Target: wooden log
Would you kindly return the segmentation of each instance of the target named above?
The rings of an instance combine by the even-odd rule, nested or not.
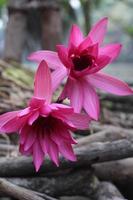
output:
[[[122,183],[127,183],[128,181],[132,181],[133,183],[133,158],[128,158],[126,159],[122,159],[122,160],[106,162],[98,164],[92,165],[94,172],[98,177],[99,179],[107,181],[113,181],[119,183],[124,182]]]
[[[116,140],[125,139],[129,140],[133,139],[133,133],[132,129],[126,129],[121,127],[117,127],[108,125],[102,125],[101,128],[101,130],[97,132],[94,134],[93,134],[79,138],[77,141],[79,143],[74,147],[76,148],[83,147],[81,146],[87,145],[91,143],[98,142],[109,142],[107,141],[111,142]]]
[[[20,200],[49,200],[52,199],[50,200],[55,200],[55,198],[50,198],[49,196],[49,199],[47,198],[43,198],[37,195],[34,191],[23,188],[24,187],[17,186],[4,179],[0,179],[0,193],[4,193],[3,194],[14,198]]]
[[[90,166],[91,164],[104,162],[107,161],[117,160],[130,157],[133,157],[133,140],[127,141],[129,140],[124,139],[123,140],[119,140],[111,142],[100,143],[100,142],[89,144],[89,145],[79,149],[75,149],[75,153],[77,156],[77,162],[72,162],[68,161],[61,157],[60,160],[60,167],[57,168],[49,159],[46,159],[44,165],[43,164],[38,174],[38,175],[42,173],[51,172],[59,170],[73,168],[77,168],[83,166]],[[0,175],[1,177],[22,176],[31,176],[35,174],[35,171],[32,162],[31,158],[23,157],[18,157],[14,158],[10,157],[12,158],[6,158],[0,159]]]
[[[97,190],[95,195],[96,199],[97,200],[126,200],[118,190],[112,183],[107,182],[104,182],[100,183]]]
[[[62,175],[53,176],[41,177],[18,178],[11,178],[7,180],[16,185],[22,186],[26,188],[30,188],[30,189],[38,191],[40,193],[44,193],[48,195],[53,196],[57,198],[60,196],[78,195],[83,195],[91,197],[94,193],[95,190],[99,183],[99,182],[97,179],[90,170],[86,169],[87,170],[83,169],[79,170],[74,170],[67,172],[67,170],[62,173]]]

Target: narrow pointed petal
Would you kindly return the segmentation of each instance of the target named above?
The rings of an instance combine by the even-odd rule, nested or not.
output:
[[[47,154],[49,150],[49,134],[48,131],[47,133],[45,129],[41,134],[40,132],[39,138],[40,144],[42,149],[45,154]]]
[[[75,112],[79,113],[81,111],[83,103],[83,93],[81,85],[79,81],[75,79],[76,80],[69,79],[69,84],[68,88],[69,92],[68,90],[70,101],[71,106],[73,107]]]
[[[78,47],[78,48],[80,52],[86,49],[87,48],[92,45],[92,41],[90,37],[88,35],[80,44]]]
[[[52,91],[54,91],[58,88],[62,81],[67,75],[67,69],[64,67],[60,68],[58,68],[58,69],[51,73],[52,83]]]
[[[3,124],[1,128],[1,131],[8,133],[18,132],[25,123],[27,121],[27,117],[19,117],[17,116],[12,119]]]
[[[31,129],[28,133],[27,131],[26,139],[24,143],[24,150],[26,151],[32,146],[35,141],[37,134],[35,131],[36,130]]]
[[[76,46],[78,46],[83,40],[83,35],[80,29],[77,25],[73,25],[71,29],[70,34],[68,46],[70,47],[71,45],[71,43],[75,45]]]
[[[21,111],[14,111],[12,112],[8,112],[1,115],[0,116],[0,128],[5,124],[14,118],[16,118],[17,114],[18,116]]]
[[[36,172],[38,172],[40,168],[40,167],[42,164],[44,158],[44,154],[42,150],[38,141],[37,139],[33,146],[33,161],[35,166]]]
[[[125,83],[124,82],[109,75],[104,74],[105,73],[100,73],[97,73],[93,75],[88,76],[88,79],[90,83],[94,86],[98,88],[114,94],[122,96],[128,95],[132,95],[133,94],[133,90]]]
[[[94,25],[90,32],[88,36],[90,37],[93,43],[99,43],[99,45],[102,43],[107,30],[107,24],[108,20],[105,16],[105,18],[101,19],[99,22]]]
[[[105,55],[102,55],[98,57],[96,65],[93,67],[91,67],[93,68],[89,70],[88,74],[96,73],[97,72],[104,68],[104,67],[110,63],[111,58]]]
[[[58,146],[60,153],[67,159],[71,161],[76,161],[76,159],[77,161],[76,156],[73,151],[71,144],[65,142],[59,145]]]
[[[68,49],[63,45],[58,45],[56,46],[58,54],[58,55],[61,61],[64,65],[65,67],[70,68],[72,64],[69,59],[68,56]]]
[[[91,118],[96,119],[94,120],[98,120],[100,107],[99,104],[99,100],[97,95],[95,91],[92,86],[85,81],[83,83],[84,99],[83,106],[85,110]]]
[[[17,115],[20,117],[27,115],[30,113],[30,107],[28,107],[20,111],[21,112]]]
[[[105,55],[111,58],[110,61],[111,62],[117,58],[118,57],[121,50],[122,46],[121,44],[111,44],[109,45],[108,45],[104,47],[100,48],[99,54],[101,55]]]
[[[75,128],[78,129],[83,130],[88,128],[89,126],[89,124],[91,120],[89,116],[85,114],[83,114],[73,113],[69,118],[68,120],[72,123]]]
[[[49,149],[48,153],[51,159],[56,165],[57,166],[59,166],[59,152],[57,144],[50,138],[49,139]]]
[[[52,94],[52,90],[51,77],[50,71],[46,62],[44,60],[40,63],[35,76],[34,87],[34,97],[46,99],[47,103],[50,103]]]
[[[22,146],[25,142],[28,134],[31,130],[31,127],[27,125],[23,126],[23,127],[20,132],[20,144],[22,144]]]
[[[58,54],[55,52],[51,51],[47,51],[41,50],[43,51],[39,51],[35,52],[28,56],[28,59],[32,61],[35,61],[39,63],[43,60],[47,60],[46,61],[51,69],[55,69],[62,65],[60,59],[58,58]]]
[[[29,119],[28,122],[29,125],[32,125],[34,122],[39,116],[39,112],[36,112],[32,114]]]

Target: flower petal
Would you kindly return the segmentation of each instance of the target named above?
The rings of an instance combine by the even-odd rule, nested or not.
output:
[[[89,82],[90,83],[94,86],[98,88],[114,94],[120,95],[122,96],[129,95],[133,94],[133,90],[125,83],[124,82],[109,75],[107,75],[103,73],[99,72],[100,73],[97,73],[93,75],[88,76],[88,78],[87,78]]]
[[[99,43],[99,45],[102,43],[107,30],[107,24],[108,20],[106,16],[105,18],[104,18],[99,21],[97,21],[99,22],[95,24],[88,35],[91,39],[93,43]]]
[[[97,72],[104,68],[104,67],[110,63],[111,58],[105,55],[100,55],[102,56],[99,56],[96,62],[96,65],[89,70],[88,69],[88,74],[96,73]]]
[[[83,103],[83,94],[81,85],[79,81],[75,79],[76,80],[69,79],[68,82],[69,80],[68,87],[68,96],[70,99],[70,103],[72,107],[73,107],[75,112],[79,113],[81,111]]]
[[[55,71],[51,73],[52,83],[52,90],[54,91],[58,88],[61,83],[61,82],[65,77],[67,74],[67,69],[64,67],[60,68],[59,68],[55,70]]]
[[[85,81],[81,84],[83,84],[84,98],[83,106],[85,110],[91,118],[96,119],[94,120],[98,120],[99,112],[100,109],[99,104],[99,100],[97,95],[95,91],[92,86]]]
[[[46,62],[44,60],[40,63],[35,76],[34,87],[34,97],[46,99],[47,103],[50,103],[52,94],[52,90],[51,77],[50,71]]]
[[[4,113],[5,114],[0,115],[0,128],[5,124],[11,120],[15,118],[16,118],[16,116],[22,111],[20,110],[21,111],[16,111]]]
[[[35,112],[29,117],[28,122],[29,125],[32,125],[34,122],[39,116],[39,112],[37,111]]]
[[[70,68],[72,64],[69,59],[68,56],[68,49],[63,45],[58,45],[56,46],[58,54],[58,55],[61,61],[64,65],[65,67]]]
[[[32,54],[28,56],[28,59],[32,61],[35,61],[40,63],[42,60],[46,60],[46,61],[51,69],[55,69],[62,65],[62,64],[59,58],[58,59],[58,55],[57,53],[52,51],[47,51],[43,50],[41,51],[33,52]]]
[[[99,55],[105,55],[111,58],[110,61],[111,62],[118,57],[119,54],[122,47],[122,45],[120,44],[111,44],[109,45],[108,45],[99,49]]]
[[[83,40],[83,35],[80,29],[77,25],[74,24],[71,29],[70,34],[68,45],[69,49],[72,43],[73,44],[76,46],[78,46]]]
[[[92,41],[90,37],[88,35],[80,44],[78,47],[78,49],[80,52],[84,50],[90,46],[92,45]]]
[[[73,125],[76,129],[78,129],[83,130],[88,128],[89,126],[89,124],[91,120],[89,116],[85,114],[83,114],[73,113],[68,119]]]
[[[36,131],[31,128],[29,132],[27,132],[26,137],[24,144],[24,150],[27,151],[33,144],[34,143],[37,136],[37,133],[35,132]]]
[[[76,156],[73,151],[71,144],[65,142],[59,145],[58,146],[60,153],[67,159],[72,161],[76,161],[77,160]]]
[[[33,160],[35,167],[37,173],[42,163],[44,158],[44,154],[38,141],[37,139],[33,146]]]

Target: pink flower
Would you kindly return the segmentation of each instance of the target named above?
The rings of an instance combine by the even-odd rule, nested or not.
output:
[[[52,73],[53,89],[54,90],[58,87],[62,80],[67,76],[67,81],[64,89],[61,95],[60,99],[63,99],[67,97],[70,99],[71,106],[74,108],[75,112],[80,112],[82,108],[89,114],[92,118],[97,120],[99,115],[99,100],[98,96],[96,92],[96,88],[101,89],[114,94],[121,95],[128,95],[133,94],[133,91],[129,88],[127,84],[115,78],[100,72],[105,66],[113,61],[119,55],[121,48],[121,44],[110,44],[106,46],[101,47],[107,28],[107,18],[103,18],[93,27],[88,35],[84,38],[82,33],[77,25],[73,25],[70,34],[68,45],[68,47],[61,45],[57,45],[57,52],[43,51],[39,51],[32,54],[29,57],[30,60],[39,61],[45,58],[51,68],[56,70]]]
[[[0,132],[12,133],[18,131],[20,138],[20,152],[25,155],[33,155],[33,159],[36,171],[38,171],[43,161],[44,157],[48,154],[49,156],[58,167],[59,163],[59,159],[58,158],[60,153],[67,159],[74,161],[76,160],[76,156],[75,156],[71,145],[77,142],[71,137],[71,131],[78,129],[84,129],[88,128],[88,125],[90,120],[88,116],[84,114],[78,114],[74,113],[72,108],[65,105],[59,104],[54,103],[50,104],[52,95],[51,82],[51,77],[49,69],[45,61],[42,61],[39,66],[35,77],[34,96],[30,101],[28,107],[22,110],[11,112],[6,113],[0,116]]]

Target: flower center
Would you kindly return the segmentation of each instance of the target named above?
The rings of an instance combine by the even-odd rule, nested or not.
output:
[[[46,131],[51,130],[59,123],[61,123],[60,120],[57,119],[49,115],[50,116],[44,117],[40,116],[33,124],[33,127],[36,128],[41,127],[43,129],[48,130]]]
[[[93,56],[86,54],[78,55],[72,54],[71,57],[72,61],[74,65],[74,69],[77,71],[81,71],[87,68],[92,66],[95,62],[95,58]]]

